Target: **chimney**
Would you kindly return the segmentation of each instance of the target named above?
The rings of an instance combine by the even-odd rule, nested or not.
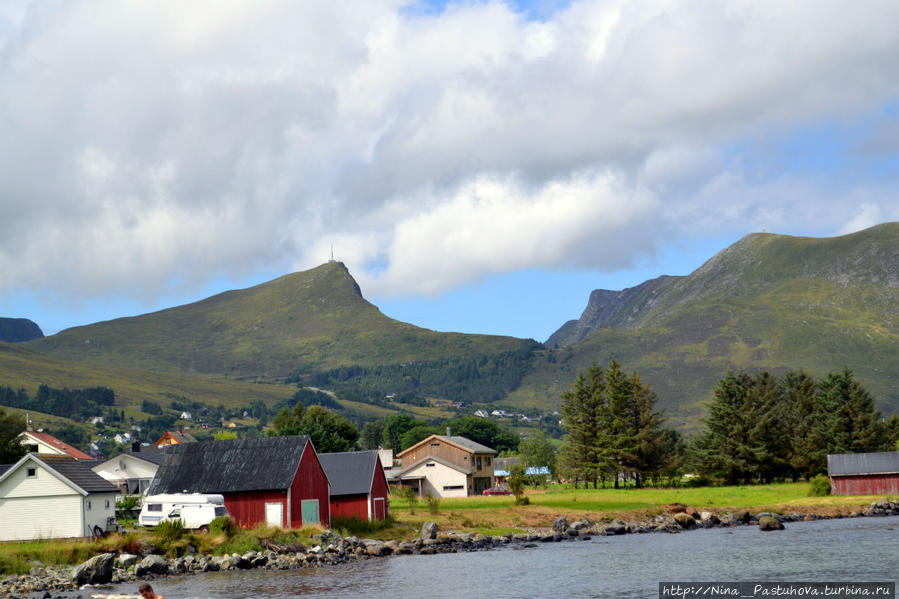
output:
[[[140,452],[141,445],[141,441],[133,441],[131,447],[132,452]]]
[[[451,436],[451,429],[448,425],[446,428],[446,436],[449,437]]]

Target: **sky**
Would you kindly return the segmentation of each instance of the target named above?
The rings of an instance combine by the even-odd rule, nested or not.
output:
[[[73,326],[175,306],[317,266],[333,256],[346,264],[367,299],[391,317],[435,330],[513,335],[543,341],[563,323],[580,315],[593,288],[620,289],[663,274],[686,275],[724,247],[755,231],[828,238],[899,219],[899,3],[889,0],[848,3],[843,0],[722,0],[684,3],[667,0],[500,1],[182,0],[1,0],[0,5],[0,316],[32,319],[48,334]]]

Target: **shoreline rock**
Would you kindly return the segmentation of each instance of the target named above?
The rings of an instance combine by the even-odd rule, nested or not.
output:
[[[316,537],[317,545],[310,547],[273,547],[265,550],[219,556],[192,554],[170,559],[155,553],[142,556],[128,554],[100,554],[75,567],[36,564],[29,574],[10,576],[0,580],[0,595],[12,599],[52,598],[56,596],[75,597],[83,585],[136,583],[171,575],[245,569],[281,570],[326,567],[338,564],[397,555],[452,553],[490,550],[509,545],[516,549],[534,548],[539,543],[588,540],[595,536],[611,536],[657,532],[675,534],[691,529],[756,525],[762,530],[776,530],[784,528],[784,523],[848,517],[871,517],[899,515],[899,501],[881,499],[862,510],[847,515],[830,516],[812,513],[792,512],[786,515],[763,512],[752,514],[745,509],[719,515],[711,512],[696,513],[676,509],[643,521],[595,522],[585,518],[569,523],[567,518],[558,518],[551,528],[535,529],[526,533],[510,533],[500,536],[439,530],[435,523],[424,523],[419,538],[409,541],[361,539],[353,536],[342,538],[328,531]],[[89,573],[101,569],[100,577],[88,579]],[[106,568],[111,572],[107,579]]]

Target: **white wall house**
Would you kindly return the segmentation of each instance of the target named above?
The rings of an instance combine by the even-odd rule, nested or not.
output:
[[[18,438],[20,443],[28,448],[30,452],[42,454],[65,455],[76,459],[87,460],[93,460],[92,456],[85,453],[71,445],[41,430],[35,431],[28,430],[20,434]]]
[[[92,470],[104,479],[117,486],[122,494],[142,494],[147,490],[161,463],[164,456],[163,452],[138,451],[140,452],[126,452],[91,467]]]
[[[28,454],[12,466],[0,466],[0,541],[86,537],[106,530],[115,517],[115,499],[118,489],[93,472],[87,464],[68,457],[43,456]]]
[[[404,486],[410,486],[414,488],[419,496],[452,497],[466,497],[471,483],[471,478],[474,471],[438,457],[428,457],[415,464],[394,474],[387,473],[388,481],[392,483],[398,482]]]

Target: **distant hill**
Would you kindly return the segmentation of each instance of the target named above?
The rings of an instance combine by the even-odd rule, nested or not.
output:
[[[0,317],[0,341],[11,343],[16,343],[28,341],[43,337],[43,333],[38,325],[29,319],[19,318],[4,318]]]
[[[248,289],[229,291],[198,302],[139,316],[119,319],[68,329],[49,337],[27,343],[26,347],[42,354],[64,360],[155,370],[217,374],[244,380],[279,381],[291,374],[322,371],[345,366],[368,366],[496,353],[530,347],[534,342],[507,337],[435,332],[391,319],[362,297],[359,287],[342,263],[332,262],[304,272],[294,273]]]
[[[848,366],[878,399],[884,411],[898,411],[899,391],[899,223],[888,223],[846,236],[823,239],[752,233],[724,250],[686,277],[659,277],[624,291],[595,290],[580,320],[567,322],[549,338],[546,346],[559,348],[540,359],[508,400],[517,405],[553,405],[578,370],[596,361],[602,364],[614,357],[652,383],[672,417],[682,424],[697,424],[716,381],[729,369],[767,369],[775,372],[803,368],[816,376]]]

